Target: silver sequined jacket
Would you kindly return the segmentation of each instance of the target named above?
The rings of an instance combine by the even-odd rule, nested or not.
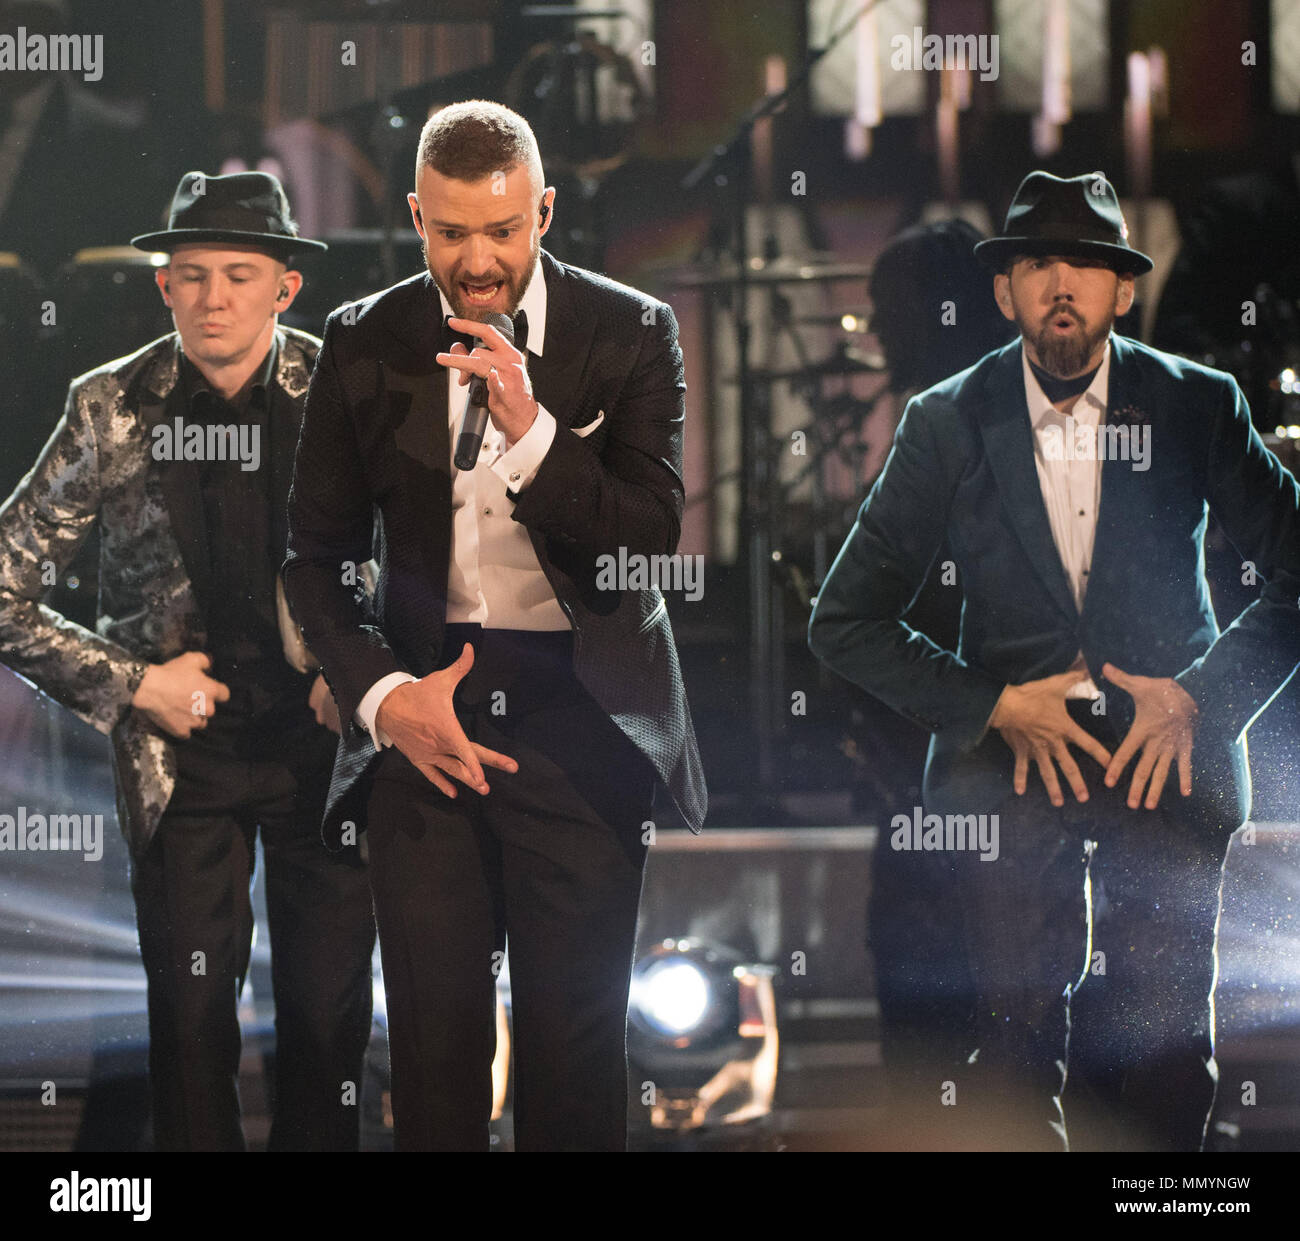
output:
[[[0,510],[0,661],[112,740],[119,818],[134,856],[143,854],[176,785],[174,745],[129,704],[150,663],[162,663],[185,651],[206,649],[205,625],[171,520],[160,464],[152,456],[152,430],[178,377],[179,339],[174,333],[72,381],[64,413],[37,462]],[[53,572],[61,576],[98,519],[101,539],[98,619],[94,633],[69,621],[41,602]],[[283,326],[277,330],[278,356],[277,381],[299,415],[320,340]]]

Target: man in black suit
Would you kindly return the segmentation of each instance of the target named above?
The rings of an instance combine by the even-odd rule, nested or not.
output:
[[[309,392],[291,497],[286,589],[312,650],[319,654],[344,724],[326,816],[326,837],[348,841],[366,827],[387,994],[396,1136],[399,1149],[488,1149],[495,978],[508,932],[515,1041],[514,1120],[517,1149],[620,1149],[626,1144],[626,1008],[645,846],[653,839],[652,790],[662,785],[692,830],[703,822],[706,791],[664,601],[657,588],[610,588],[601,564],[675,554],[682,511],[683,364],[671,309],[627,287],[557,262],[539,249],[554,203],[528,123],[505,107],[474,101],[439,111],[422,131],[411,208],[429,271],[331,315]],[[471,373],[486,379],[491,420],[476,469],[455,470],[451,455]],[[350,573],[375,550],[381,569],[372,605],[350,583]],[[479,319],[497,312],[515,315],[515,345]]]
[[[1230,377],[1112,334],[1150,260],[1130,249],[1114,190],[1099,172],[1065,180],[1035,171],[1019,187],[1003,235],[975,248],[993,266],[995,298],[1022,338],[910,401],[888,462],[827,577],[810,625],[810,645],[827,664],[932,732],[922,802],[891,821],[892,848],[950,851],[956,865],[979,1004],[980,1045],[950,1118],[988,1124],[972,1097],[994,1105],[1006,1087],[1025,1090],[1026,1128],[981,1137],[1011,1146],[1051,1143],[1049,1124],[1076,1149],[1130,1145],[1194,1150],[1201,1145],[1216,1080],[1211,1003],[1221,868],[1228,836],[1249,816],[1250,786],[1242,733],[1300,663],[1300,489],[1254,432],[1244,398]],[[1202,541],[1211,510],[1263,585],[1257,598],[1221,635],[1205,587]],[[958,651],[945,650],[901,620],[946,536],[965,598]]]

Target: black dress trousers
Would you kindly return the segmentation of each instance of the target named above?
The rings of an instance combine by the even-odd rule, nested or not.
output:
[[[1091,797],[1080,805],[1062,780],[1065,806],[1053,808],[1035,769],[1023,797],[1012,793],[999,808],[999,857],[989,863],[970,853],[955,858],[977,1000],[978,1051],[968,1067],[965,1109],[960,1084],[952,1119],[982,1145],[1011,1149],[1196,1151],[1201,1148],[1216,1081],[1211,996],[1216,974],[1216,939],[1223,865],[1230,833],[1185,814],[1173,768],[1157,810],[1127,808],[1133,761],[1112,790],[1105,787],[1101,765],[1080,753],[1076,756]],[[1106,722],[1072,701],[1070,714],[1114,752],[1118,741]]]
[[[508,935],[514,1042],[514,1127],[516,1150],[624,1150],[627,1143],[626,1011],[653,786],[652,768],[578,683],[572,672],[572,635],[528,633],[451,625],[444,648],[449,664],[469,639],[476,645],[476,663],[456,691],[456,712],[471,740],[518,760],[517,774],[484,768],[490,791],[483,797],[462,787],[454,800],[441,793],[395,748],[385,751],[368,806],[369,859],[387,997],[396,1143],[398,1150],[488,1150],[495,982]]]
[[[134,864],[132,878],[142,955],[148,981],[149,1063],[155,1146],[161,1150],[245,1150],[237,1085],[241,1045],[237,1008],[250,957],[254,926],[250,895],[258,830],[263,840],[276,1024],[274,1103],[270,1150],[357,1150],[362,1066],[370,1031],[374,926],[365,869],[355,848],[334,855],[325,848],[319,832],[337,738],[316,723],[306,704],[311,678],[291,673],[298,683],[278,707],[251,719],[239,709],[247,700],[237,692],[204,730],[178,746],[178,784],[146,854]]]

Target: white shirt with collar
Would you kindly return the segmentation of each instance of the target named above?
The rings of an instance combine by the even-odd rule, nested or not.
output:
[[[1077,398],[1068,415],[1059,411],[1046,396],[1032,370],[1022,342],[1022,365],[1026,402],[1033,432],[1035,464],[1052,534],[1077,607],[1082,612],[1093,556],[1101,489],[1102,462],[1097,447],[1097,432],[1106,415],[1111,349],[1108,341],[1100,366],[1086,390]],[[1100,692],[1090,677],[1067,690],[1067,698],[1097,698]],[[1084,444],[1091,442],[1092,451],[1074,452],[1082,434]],[[1084,670],[1086,665],[1081,651],[1071,670]]]
[[[447,623],[477,623],[486,628],[546,631],[569,630],[571,625],[542,569],[526,527],[512,519],[513,502],[507,493],[523,490],[532,482],[554,439],[558,423],[539,402],[537,416],[528,431],[511,446],[489,418],[477,468],[459,472],[452,461],[452,525],[447,588]],[[519,306],[528,321],[527,353],[541,357],[544,348],[547,311],[547,290],[539,258]],[[369,732],[377,748],[392,742],[376,725],[375,717],[384,697],[395,687],[418,679],[407,672],[394,672],[380,679],[366,692],[356,711],[357,722]],[[448,368],[449,453],[453,456],[468,398],[469,386],[459,384],[461,372]],[[444,318],[455,313],[440,289],[439,298]]]

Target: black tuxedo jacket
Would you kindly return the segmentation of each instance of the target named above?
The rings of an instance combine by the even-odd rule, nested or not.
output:
[[[446,371],[434,358],[451,344],[433,281],[424,273],[331,314],[307,399],[291,491],[285,585],[291,606],[336,698],[344,725],[325,817],[325,840],[333,846],[347,820],[362,828],[367,782],[378,756],[354,712],[373,683],[396,670],[423,677],[437,668],[443,645],[452,515],[452,481]],[[657,589],[616,591],[597,589],[597,558],[604,554],[672,555],[679,539],[684,490],[681,474],[685,382],[675,319],[668,306],[599,276],[558,262],[542,252],[548,302],[544,355],[528,359],[535,396],[558,421],[556,437],[531,485],[515,496],[513,518],[527,528],[544,572],[574,628],[574,673],[602,708],[649,760],[690,828],[699,831],[706,811],[706,790],[665,602]],[[367,602],[352,572],[373,555],[380,565],[375,595]],[[588,435],[574,433],[600,420]]]
[[[1193,796],[1185,806],[1172,770],[1160,803],[1229,831],[1249,816],[1250,782],[1242,733],[1296,669],[1300,656],[1300,489],[1253,429],[1245,399],[1230,376],[1112,335],[1107,422],[1150,437],[1146,470],[1125,459],[1105,459],[1091,573],[1082,611],[1076,607],[1051,531],[1037,474],[1018,341],[916,397],[907,407],[890,456],[822,587],[810,626],[810,644],[824,662],[933,733],[925,776],[926,805],[940,814],[992,811],[1011,791],[1013,754],[1000,735],[986,726],[1003,687],[1068,671],[1080,650],[1121,736],[1133,722],[1133,700],[1100,674],[1106,661],[1131,674],[1178,680],[1200,708],[1193,758]],[[946,535],[960,575],[964,601],[958,649],[945,651],[902,620]],[[1203,540],[1209,511],[1218,518],[1259,588],[1259,597],[1221,634],[1212,608],[1204,571]],[[1085,780],[1101,780],[1100,768],[1083,758]]]

